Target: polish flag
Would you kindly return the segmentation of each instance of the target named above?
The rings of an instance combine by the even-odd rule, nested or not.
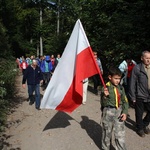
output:
[[[47,87],[42,100],[40,108],[51,109],[53,109],[70,113],[76,109],[76,108],[82,104],[83,88],[83,80],[95,74],[101,73],[100,72],[100,70],[94,58],[94,56],[87,38],[81,23],[80,20],[77,20],[69,40],[63,53],[60,61],[57,66],[51,79]]]

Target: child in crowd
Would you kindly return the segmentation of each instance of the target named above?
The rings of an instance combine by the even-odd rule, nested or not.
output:
[[[120,70],[117,68],[111,67],[109,70],[109,72],[108,77],[109,81],[106,85],[107,88],[103,88],[101,95],[101,99],[102,117],[102,149],[105,150],[109,150],[110,148],[111,141],[112,135],[113,130],[115,139],[116,149],[121,150],[126,150],[125,143],[125,125],[124,121],[126,120],[128,111],[128,101],[126,97],[124,89],[122,85],[120,85],[120,82],[122,74]]]

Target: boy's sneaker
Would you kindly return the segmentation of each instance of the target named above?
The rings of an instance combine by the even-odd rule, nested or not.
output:
[[[146,134],[150,134],[150,130],[147,125],[144,129],[144,133]]]
[[[145,137],[145,135],[144,130],[138,130],[137,133],[140,137]]]

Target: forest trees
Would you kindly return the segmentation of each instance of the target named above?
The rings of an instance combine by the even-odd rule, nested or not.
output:
[[[13,1],[5,0],[0,0],[0,14],[1,18],[0,21],[2,25],[6,30],[6,34],[8,38],[8,42],[15,56],[31,54],[37,55],[37,50],[39,46],[39,39],[41,35],[43,39],[43,49],[44,55],[48,54],[57,53],[62,53],[64,49],[75,23],[77,19],[81,19],[81,21],[93,50],[98,51],[101,59],[107,63],[104,64],[112,63],[117,64],[123,59],[126,54],[133,56],[135,60],[139,60],[139,55],[142,50],[149,49],[149,33],[150,19],[149,21],[150,13],[150,2],[141,0],[68,0],[11,0]],[[40,25],[40,15],[39,13],[42,5],[42,25]],[[58,22],[59,24],[59,35],[58,32]]]

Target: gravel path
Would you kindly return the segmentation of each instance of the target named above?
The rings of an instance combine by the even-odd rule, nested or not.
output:
[[[100,105],[100,98],[89,91],[88,92],[86,105],[82,105],[76,109],[73,113],[69,114],[61,112],[54,110],[36,110],[34,105],[30,106],[26,100],[28,96],[27,95],[27,89],[25,90],[21,88],[21,76],[19,76],[17,82],[18,94],[17,96],[19,104],[15,109],[13,113],[8,116],[8,123],[5,134],[3,134],[5,143],[2,149],[5,150],[97,150],[101,149],[101,131],[100,120],[101,116]],[[139,137],[135,132],[134,111],[135,110],[130,108],[129,111],[130,116],[126,123],[126,142],[127,150],[150,150],[150,135],[148,135],[144,138]],[[41,90],[42,95],[45,93]],[[114,150],[113,145],[111,150]]]

